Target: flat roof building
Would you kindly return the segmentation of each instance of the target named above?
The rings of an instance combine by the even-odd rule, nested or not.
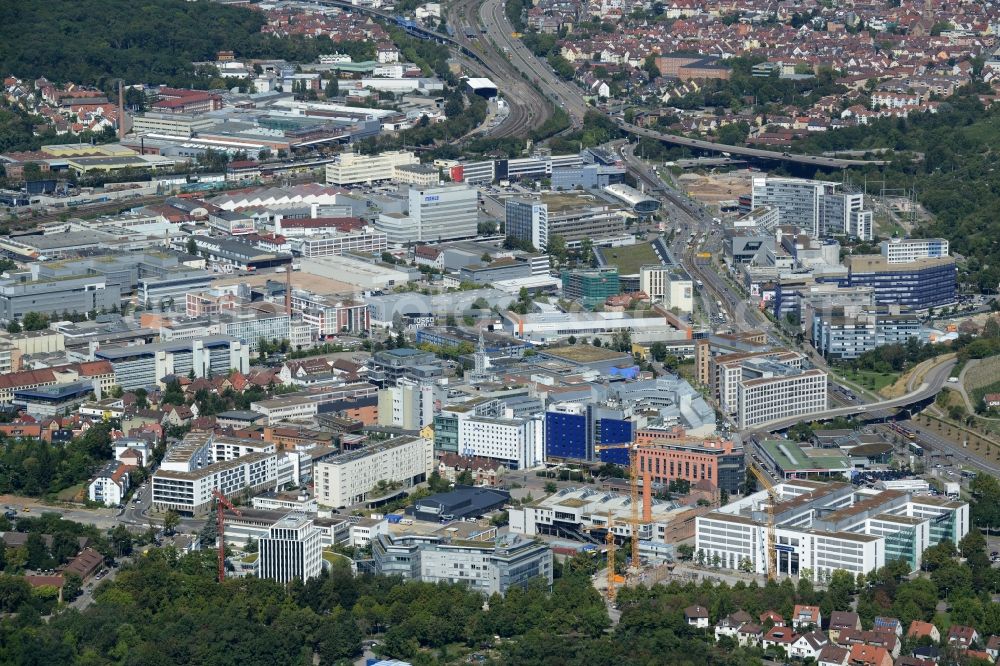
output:
[[[870,573],[893,561],[902,560],[911,571],[919,570],[924,550],[947,539],[956,544],[969,532],[969,507],[967,503],[934,497],[911,495],[901,491],[857,488],[848,483],[790,480],[775,485],[773,509],[776,534],[776,575],[810,575],[815,580],[826,580],[835,570],[845,570],[853,575]],[[770,493],[765,490],[744,497],[696,519],[695,557],[725,569],[742,569],[761,574],[768,573],[767,539],[768,507],[772,502]]]
[[[336,508],[346,507],[369,499],[380,481],[401,483],[403,487],[410,487],[426,480],[434,469],[433,440],[416,437],[403,436],[337,456],[330,460],[316,464],[314,470],[315,493],[319,504]]]

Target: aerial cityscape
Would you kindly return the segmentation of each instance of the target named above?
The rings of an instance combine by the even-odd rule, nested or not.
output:
[[[53,0],[0,5],[0,665],[491,665],[963,666],[1000,663],[1000,169],[1000,4],[920,0],[762,2],[570,0]]]

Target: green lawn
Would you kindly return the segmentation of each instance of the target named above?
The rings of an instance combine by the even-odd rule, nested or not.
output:
[[[843,376],[849,380],[865,388],[876,392],[887,386],[893,384],[899,377],[899,373],[882,373],[866,370],[845,370],[841,369],[840,371]]]
[[[653,249],[651,243],[639,243],[634,245],[621,247],[600,248],[601,255],[609,266],[617,266],[620,275],[629,275],[638,274],[642,265],[660,265],[660,261]]]

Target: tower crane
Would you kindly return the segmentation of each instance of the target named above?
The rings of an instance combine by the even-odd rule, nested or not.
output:
[[[768,474],[755,463],[751,461],[749,468],[751,472],[768,493],[769,499],[767,506],[767,576],[769,581],[775,580],[777,572],[777,556],[775,526],[775,512],[774,508],[779,498],[772,480]]]
[[[234,506],[218,489],[212,489],[212,495],[216,500],[216,512],[218,547],[218,579],[220,583],[224,581],[225,575],[225,548],[224,527],[225,523],[224,514],[225,509],[227,508],[237,515],[242,516],[241,511]]]
[[[637,445],[633,442],[626,443],[605,445],[595,445],[595,452],[625,449],[629,451],[630,479],[629,483],[630,493],[630,506],[631,514],[628,522],[631,530],[631,551],[632,565],[637,571],[640,566],[639,529],[641,524],[639,510],[639,493],[638,484],[639,470],[637,450]]]
[[[610,602],[614,602],[616,595],[615,566],[615,559],[616,549],[615,536],[613,532],[613,518],[612,513],[608,510],[607,517],[607,532],[606,536],[607,552],[607,597]]]

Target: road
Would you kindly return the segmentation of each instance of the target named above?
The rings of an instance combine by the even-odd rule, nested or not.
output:
[[[751,430],[772,432],[790,427],[800,422],[805,418],[812,420],[823,420],[835,418],[839,416],[859,416],[864,413],[906,407],[919,402],[933,398],[943,387],[956,363],[955,359],[948,359],[935,366],[927,372],[921,385],[910,393],[900,397],[862,405],[831,409],[821,412],[782,419],[756,425]]]

